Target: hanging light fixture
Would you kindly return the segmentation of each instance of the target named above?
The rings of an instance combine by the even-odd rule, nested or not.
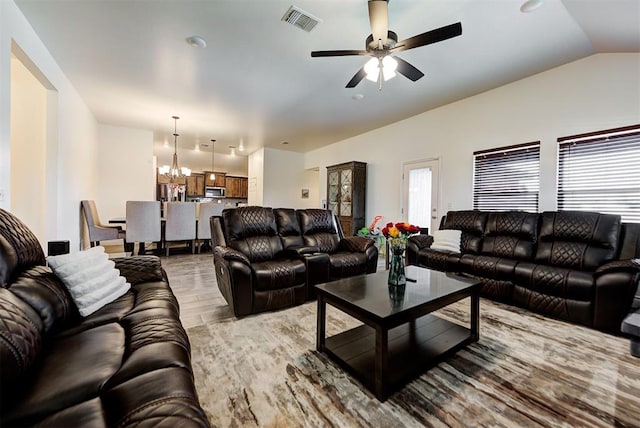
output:
[[[215,180],[214,167],[214,144],[216,140],[214,139],[211,140],[212,144],[211,146],[212,150],[212,164],[211,169],[210,180]]]
[[[177,116],[171,116],[174,120],[174,152],[171,167],[165,166],[161,168],[160,172],[171,179],[169,180],[173,183],[176,179],[191,175],[191,170],[187,168],[180,168],[179,166],[177,154],[177,138],[179,135],[177,132],[177,120],[180,118]]]

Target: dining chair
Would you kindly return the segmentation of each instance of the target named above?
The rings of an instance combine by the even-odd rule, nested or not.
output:
[[[145,254],[145,244],[148,242],[155,242],[159,250],[162,239],[161,234],[160,201],[126,201],[126,242],[131,243],[139,243],[139,250],[138,254]]]
[[[99,217],[95,202],[94,200],[81,200],[81,210],[84,215],[88,228],[90,246],[93,247],[100,244],[100,241],[124,239],[125,237],[125,232],[121,226],[107,225],[102,224]]]
[[[166,255],[169,256],[169,242],[188,241],[191,247],[192,253],[194,252],[196,235],[196,204],[192,202],[170,202],[166,204],[165,217],[165,222],[164,243]]]
[[[204,203],[198,203],[197,206],[198,215],[197,230],[197,236],[196,234],[198,253],[201,251],[202,240],[208,241],[212,248],[211,242],[211,238],[210,217],[215,216],[216,203],[210,202]]]

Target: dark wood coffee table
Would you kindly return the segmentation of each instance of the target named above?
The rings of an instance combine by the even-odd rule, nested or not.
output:
[[[479,303],[480,281],[417,267],[409,266],[405,274],[409,280],[403,293],[390,289],[387,283],[388,271],[348,278],[315,286],[318,304],[317,319],[317,350],[325,353],[359,380],[381,401],[429,368],[468,344],[479,340]],[[365,324],[325,339],[326,304],[333,306],[359,320]],[[470,326],[466,327],[445,320],[429,313],[470,296]]]

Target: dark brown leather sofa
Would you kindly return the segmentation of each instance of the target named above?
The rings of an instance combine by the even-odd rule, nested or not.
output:
[[[622,223],[619,216],[588,212],[571,211],[535,213],[517,212],[451,211],[442,220],[439,228],[461,230],[461,252],[430,249],[433,237],[420,235],[410,238],[407,247],[407,263],[444,271],[454,272],[478,278],[483,282],[482,294],[492,299],[520,306],[545,315],[607,331],[620,332],[621,321],[628,314],[640,280],[640,267],[631,260],[640,257],[640,224]]]
[[[86,318],[81,318],[65,287],[45,264],[44,254],[35,236],[13,215],[0,209],[0,426],[109,427],[141,426],[168,427],[182,426],[207,427],[209,423],[198,401],[191,370],[189,341],[179,319],[179,308],[158,258],[150,256],[116,259],[116,266],[133,286],[127,293]]]
[[[377,267],[378,251],[372,240],[361,237],[344,237],[332,212],[328,210],[315,209],[297,210],[284,208],[274,209],[266,207],[250,206],[224,210],[221,217],[211,217],[212,238],[214,247],[214,263],[218,287],[237,317],[301,304],[314,297],[312,285],[350,276],[376,272]]]

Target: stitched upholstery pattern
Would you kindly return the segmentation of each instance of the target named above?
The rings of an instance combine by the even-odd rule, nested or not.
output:
[[[115,263],[115,268],[120,270],[120,274],[126,278],[127,282],[133,285],[143,282],[152,281],[158,281],[162,280],[162,271],[160,259],[156,256],[136,256],[134,257],[129,257],[112,259]]]
[[[443,225],[443,229],[452,229],[462,231],[461,238],[461,248],[462,252],[480,253],[483,233],[487,217],[486,213],[478,211],[453,211],[447,213]]]
[[[367,266],[365,260],[366,258],[363,253],[337,253],[330,256],[331,271],[330,276],[335,279],[366,273]]]
[[[338,243],[335,235],[327,233],[315,233],[309,238],[312,238],[311,245],[317,246],[320,252],[326,252],[324,253],[332,254],[336,252],[338,247]],[[305,244],[310,241],[305,240]]]
[[[551,264],[559,266],[565,266],[578,268],[582,268],[582,262],[587,246],[585,243],[569,242],[560,241],[553,244],[551,255]]]
[[[498,280],[490,278],[482,277],[475,277],[482,281],[481,294],[486,297],[490,297],[490,298],[495,300],[508,302],[511,298],[513,287],[513,283],[509,281]]]
[[[305,211],[307,216],[309,217],[309,222],[303,222],[302,234],[308,234],[320,232],[324,232],[335,233],[335,230],[333,226],[333,219],[330,211],[326,210],[318,209],[306,209]]]
[[[35,265],[45,265],[45,260],[44,254],[39,242],[36,237],[27,227],[24,223],[7,211],[0,209],[0,286],[6,287],[12,278],[16,277],[21,271]]]
[[[123,319],[123,324],[128,327],[128,335],[129,343],[126,350],[131,353],[138,349],[151,344],[165,342],[172,342],[190,352],[189,342],[186,334],[178,319],[175,319],[163,316],[142,319],[137,319],[128,326],[127,318]]]
[[[2,389],[6,393],[34,363],[40,354],[42,346],[41,325],[35,325],[37,317],[34,313],[31,319],[27,313],[28,309],[27,305],[23,303],[9,291],[2,289],[0,293],[0,361],[2,365]]]
[[[271,245],[273,240],[271,237],[265,236],[255,236],[245,239],[249,250],[249,259],[253,262],[272,259],[275,255],[273,249]]]
[[[256,283],[255,287],[259,290],[273,290],[285,288],[304,283],[305,278],[305,274],[304,262],[297,260],[271,260],[254,264],[255,279]]]
[[[201,408],[195,401],[193,397],[187,396],[172,396],[172,397],[155,400],[154,402],[147,403],[130,414],[122,421],[117,425],[120,427],[131,427],[142,428],[147,427],[162,428],[164,427],[171,428],[179,426],[195,426],[206,427],[202,420],[206,420],[206,416]]]
[[[241,219],[245,236],[260,235],[273,235],[275,231],[271,228],[273,221],[273,215],[271,209],[260,209],[260,207],[240,207],[244,209],[237,209],[237,214]]]
[[[482,253],[502,257],[521,259],[530,259],[533,255],[537,240],[538,214],[518,211],[509,211],[507,212],[492,212],[488,214],[485,235],[482,244]]]
[[[592,236],[599,214],[588,212],[574,212],[569,216],[557,216],[556,220],[554,223],[554,235],[558,236],[558,237],[571,238],[578,240],[589,240]]]

